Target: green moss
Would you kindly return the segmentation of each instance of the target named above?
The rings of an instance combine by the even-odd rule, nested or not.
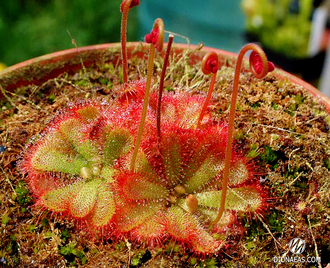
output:
[[[109,81],[110,83],[112,82],[103,77],[99,77],[101,78],[98,78],[98,82],[102,85],[108,85]]]
[[[44,227],[48,226],[49,222],[50,221],[46,218],[44,218],[41,222],[41,226]]]
[[[290,111],[296,111],[297,109],[297,104],[295,103],[291,103],[288,108]]]
[[[52,103],[56,102],[55,101],[56,96],[54,94],[50,94],[48,98],[48,101]]]
[[[49,230],[47,230],[44,235],[46,239],[49,239],[53,237],[55,235]]]
[[[141,264],[142,264],[142,260],[145,254],[146,254],[146,250],[138,250],[133,256],[131,260],[131,265],[133,266],[137,266]]]
[[[24,181],[19,181],[15,189],[15,192],[17,196],[17,202],[22,205],[27,205],[31,200],[30,195],[29,197],[29,192]]]
[[[251,144],[250,146],[250,150],[247,155],[247,157],[255,158],[256,157],[260,155],[260,151],[258,145],[256,144]]]
[[[92,254],[97,254],[98,252],[99,251],[95,248],[91,249],[91,251]]]
[[[197,258],[193,257],[191,257],[190,260],[190,265],[193,265],[191,266],[196,265],[197,261]]]
[[[256,247],[256,243],[254,241],[250,241],[245,245],[248,250],[252,250]]]
[[[308,185],[308,183],[304,181],[296,181],[294,184],[294,186],[302,189],[307,189]]]
[[[303,104],[306,98],[307,97],[305,97],[301,94],[296,94],[298,95],[294,95],[293,99],[295,100],[298,105]]]
[[[278,159],[278,155],[277,151],[275,151],[269,146],[265,146],[264,151],[265,152],[260,154],[260,159],[267,164],[271,165],[271,167],[273,170],[277,168],[278,166],[278,162],[277,164]]]
[[[7,214],[3,214],[5,215],[2,215],[2,224],[6,225],[10,220],[10,218]]]
[[[267,221],[270,227],[271,231],[276,232],[277,232],[281,233],[283,230],[285,225],[285,221],[283,217],[274,211],[272,213],[266,216]]]
[[[238,102],[237,101],[236,106],[237,111],[242,112],[243,112],[244,108],[243,105]]]
[[[295,114],[295,113],[291,111],[293,110],[288,109],[284,111],[290,115],[290,116],[294,116]]]
[[[292,177],[290,178],[295,179],[298,175],[299,174],[298,169],[297,167],[293,167],[295,168],[291,168],[286,171],[284,175],[285,178],[289,178]]]
[[[71,237],[70,233],[68,229],[64,229],[61,234],[61,239],[65,242]]]
[[[274,110],[277,110],[278,108],[278,104],[275,102],[273,102],[272,101],[271,106]]]
[[[212,258],[208,258],[206,261],[202,261],[198,266],[195,267],[199,268],[216,268],[217,266],[217,262],[216,260]]]
[[[258,101],[254,103],[249,103],[249,106],[254,109],[256,109],[260,107],[261,105],[261,101]]]
[[[17,88],[15,91],[15,94],[18,95],[24,96],[28,93],[27,92],[25,87],[19,87],[21,88]]]
[[[76,243],[74,242],[72,242],[65,246],[60,246],[59,249],[60,254],[72,265],[76,265],[76,261],[78,261],[82,264],[84,264],[88,261],[87,260],[83,251],[76,249]]]
[[[326,157],[328,158],[325,158],[324,163],[325,167],[329,170],[330,170],[330,157]]]
[[[175,89],[170,86],[168,86],[164,89],[169,92],[173,91],[174,93]]]
[[[79,80],[76,80],[74,83],[75,85],[80,86],[88,86],[90,82],[88,79],[83,79]]]
[[[35,232],[37,228],[35,225],[28,225],[28,231],[31,233]]]
[[[126,245],[124,241],[119,241],[121,242],[117,243],[116,248],[115,246],[116,251],[120,251],[126,248]]]
[[[172,242],[170,242],[165,250],[166,253],[170,253],[173,252],[177,253],[181,251],[182,250],[181,246],[176,244]]]
[[[238,140],[244,140],[245,136],[246,138],[246,133],[243,131],[236,131],[235,135],[235,139]]]

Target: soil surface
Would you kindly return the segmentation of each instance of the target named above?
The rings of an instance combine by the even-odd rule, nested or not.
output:
[[[227,237],[227,247],[221,249],[217,255],[197,256],[189,251],[168,241],[153,248],[127,241],[92,241],[68,219],[52,217],[51,214],[41,213],[39,208],[35,206],[22,175],[16,166],[16,162],[28,141],[42,131],[55,113],[77,99],[98,98],[109,100],[115,99],[120,94],[118,85],[122,82],[122,70],[118,63],[101,63],[91,68],[83,69],[72,75],[65,73],[40,85],[33,85],[19,88],[14,93],[4,92],[6,97],[0,100],[1,113],[0,118],[0,211],[1,215],[0,230],[0,267],[70,267],[74,266],[91,267],[277,267],[273,257],[321,257],[321,263],[284,263],[280,267],[324,267],[329,263],[330,249],[330,118],[323,105],[318,103],[305,89],[271,73],[261,80],[255,79],[250,72],[242,72],[235,121],[235,137],[238,150],[249,156],[258,174],[258,178],[269,195],[268,204],[263,215],[236,215],[244,230],[243,234],[230,233]],[[211,78],[201,73],[201,63],[190,67],[188,60],[191,51],[186,51],[184,57],[173,56],[166,77],[165,90],[178,92],[184,90],[194,94],[206,95]],[[227,62],[219,71],[210,109],[218,121],[228,121],[234,69],[231,63]],[[129,80],[133,80],[146,76],[147,61],[134,58],[129,62]],[[295,237],[302,238],[307,246],[302,255],[293,255],[288,249],[288,243]],[[154,88],[157,88],[163,60],[158,56],[154,71]]]

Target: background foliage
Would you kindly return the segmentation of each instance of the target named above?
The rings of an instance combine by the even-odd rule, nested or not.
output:
[[[110,0],[108,1],[96,0],[11,0],[9,1],[1,1],[0,12],[0,62],[4,63],[8,66],[28,59],[49,53],[73,47],[70,37],[67,31],[68,29],[78,45],[81,46],[113,42],[118,42],[120,39],[120,18],[121,14],[119,8],[121,0]],[[137,19],[136,10],[132,9],[129,16],[129,20],[134,23],[129,23],[128,32],[128,40],[136,40],[137,24],[133,21]]]
[[[247,18],[246,24],[248,33],[253,35],[264,46],[278,53],[294,58],[299,58],[306,57],[309,42],[311,27],[311,19],[314,0],[279,0],[275,1],[263,0],[243,0],[242,5],[243,9],[246,14]]]

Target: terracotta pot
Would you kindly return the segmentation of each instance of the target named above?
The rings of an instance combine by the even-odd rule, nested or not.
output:
[[[107,62],[111,61],[116,64],[120,61],[120,43],[107,44],[96,45],[61,51],[49,54],[26,61],[12,66],[0,72],[0,84],[2,88],[8,91],[13,91],[17,88],[22,86],[34,84],[41,84],[49,79],[54,78],[64,72],[72,73],[82,68],[81,60],[86,67],[91,66],[99,62]],[[320,102],[324,104],[328,113],[330,113],[330,99],[314,87],[300,79],[282,70],[277,69],[274,74],[280,78],[287,79],[293,83],[303,86],[307,90]],[[237,56],[237,54],[231,52],[205,47],[202,50],[196,51],[190,59],[192,64],[201,60],[206,53],[210,51],[215,51],[219,56],[220,66],[227,61],[234,63]],[[140,57],[147,57],[148,47],[143,45],[143,43],[134,42],[128,44],[128,56],[133,53]],[[175,44],[172,52],[179,53],[188,48],[195,49],[195,45]]]

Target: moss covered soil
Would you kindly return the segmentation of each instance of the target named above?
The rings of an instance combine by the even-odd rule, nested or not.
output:
[[[119,62],[109,63],[105,61],[99,63],[91,68],[83,68],[72,75],[65,73],[40,85],[31,85],[19,88],[13,93],[7,92],[2,88],[5,97],[1,99],[0,132],[0,211],[1,215],[0,230],[0,266],[7,267],[208,267],[307,267],[325,267],[330,261],[330,196],[330,117],[323,106],[302,87],[291,83],[286,78],[279,78],[271,73],[261,80],[255,79],[250,72],[242,71],[235,123],[235,136],[237,149],[249,156],[264,187],[268,191],[269,199],[263,215],[253,215],[237,214],[240,224],[237,233],[226,233],[227,245],[215,255],[198,256],[181,246],[168,241],[152,248],[126,240],[93,241],[71,221],[65,218],[54,217],[49,213],[40,213],[40,209],[35,206],[23,177],[16,166],[16,161],[28,141],[43,130],[50,118],[59,110],[77,99],[98,98],[109,100],[115,99],[120,93],[117,86],[122,82],[122,74]],[[189,56],[195,52],[186,50],[184,55],[172,55],[165,83],[166,90],[177,92],[182,89],[194,94],[206,95],[210,78],[201,73],[201,63],[191,66],[188,62]],[[229,59],[218,73],[213,99],[210,108],[216,119],[223,122],[228,119],[234,72],[233,65]],[[278,264],[273,261],[273,257],[292,257],[287,247],[290,240],[297,237],[302,238],[306,244],[306,248],[302,256],[321,257],[321,263],[292,263]],[[133,57],[129,63],[129,79],[133,80],[146,76],[147,61]],[[158,88],[158,83],[163,60],[158,56],[154,71],[154,89]]]

